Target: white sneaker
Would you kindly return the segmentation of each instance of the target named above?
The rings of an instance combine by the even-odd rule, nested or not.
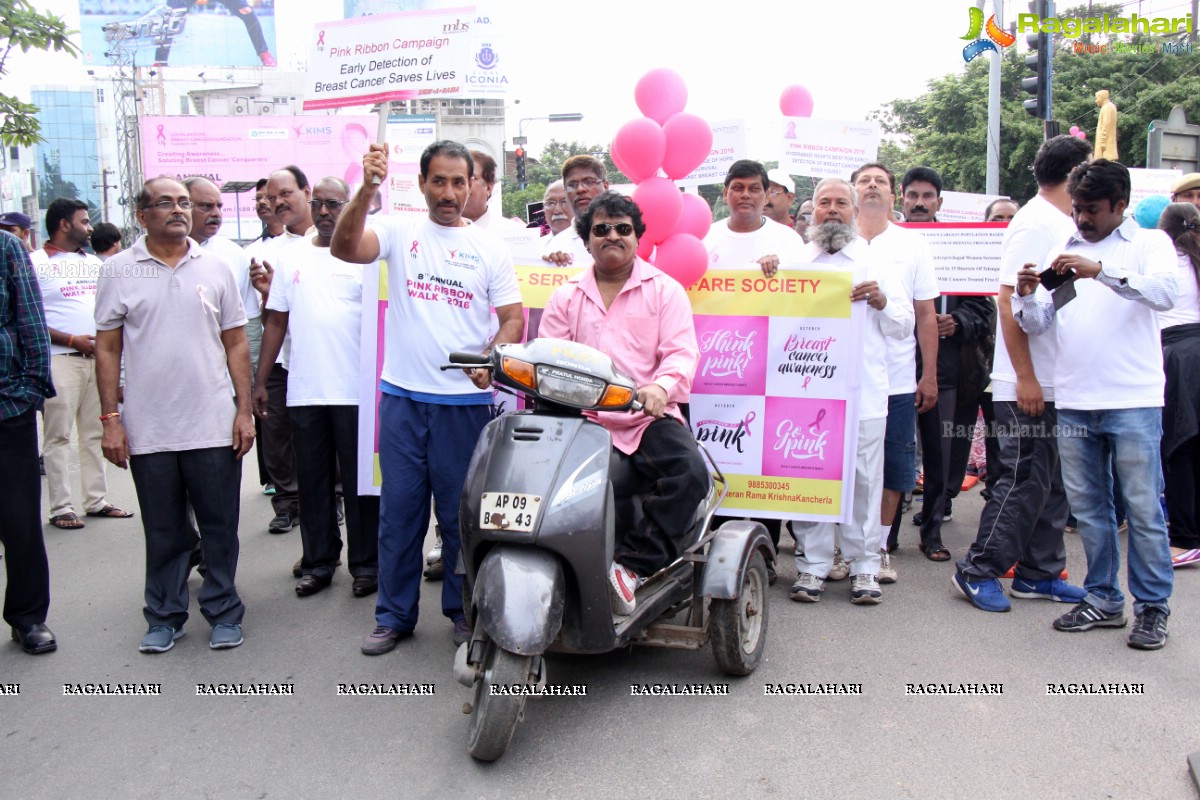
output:
[[[850,572],[850,565],[844,559],[840,548],[835,548],[833,563],[826,579],[830,581],[841,581],[848,577]]]
[[[636,607],[636,589],[644,580],[631,570],[614,561],[609,570],[609,576],[611,607],[614,614],[626,616],[633,613]]]
[[[824,579],[818,577],[811,573],[801,572],[792,586],[790,596],[792,600],[803,602],[819,602],[823,591]]]
[[[881,604],[882,594],[876,576],[864,573],[852,576],[851,591],[851,602],[855,604]]]
[[[886,550],[880,550],[880,556],[881,560],[878,581],[881,584],[885,584],[896,583],[898,579],[898,574],[891,564],[890,555]]]
[[[426,565],[432,565],[442,560],[442,541],[440,535],[436,539],[435,544],[426,555],[425,560]]]

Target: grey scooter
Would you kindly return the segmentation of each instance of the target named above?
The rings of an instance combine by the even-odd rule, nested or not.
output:
[[[637,410],[635,382],[615,370],[609,357],[593,348],[562,340],[538,339],[528,344],[498,345],[490,355],[453,353],[444,368],[490,368],[495,383],[534,399],[537,410],[516,411],[494,420],[483,430],[469,466],[459,511],[465,613],[473,631],[471,640],[457,650],[455,676],[474,691],[467,748],[474,758],[490,762],[505,753],[523,711],[525,692],[546,686],[545,652],[600,653],[635,644],[699,650],[710,642],[718,666],[728,674],[743,676],[754,671],[763,656],[768,624],[767,565],[776,555],[764,526],[750,521],[731,521],[710,532],[711,517],[727,493],[726,480],[713,462],[709,491],[692,516],[681,557],[652,576],[636,592],[636,611],[624,617],[610,611],[608,578],[617,527],[640,524],[641,497],[650,487],[636,486],[625,457],[614,451],[608,431],[585,416],[584,410]]]

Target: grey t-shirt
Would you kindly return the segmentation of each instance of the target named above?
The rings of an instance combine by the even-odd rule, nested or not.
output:
[[[225,261],[190,241],[188,254],[172,269],[147,252],[144,235],[130,248],[106,262],[97,283],[95,314],[97,331],[122,329],[126,379],[122,416],[131,455],[231,446],[236,404],[231,396],[226,354],[220,333],[246,324],[247,320],[237,283]]]

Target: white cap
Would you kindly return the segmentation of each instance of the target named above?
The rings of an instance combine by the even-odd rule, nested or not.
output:
[[[795,194],[795,185],[794,181],[790,175],[780,168],[776,168],[768,171],[768,181],[783,186],[791,193]]]

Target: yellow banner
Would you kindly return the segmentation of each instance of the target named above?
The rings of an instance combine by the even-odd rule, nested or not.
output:
[[[800,479],[734,474],[726,474],[729,484],[729,491],[723,504],[734,508],[777,512],[788,511],[798,516],[802,514],[821,515],[838,515],[842,507],[842,482],[834,480]]]
[[[515,268],[524,306],[533,309],[544,309],[553,291],[579,272],[579,268],[575,267],[559,268],[542,263],[537,265],[531,264],[517,264]]]
[[[850,316],[849,296],[852,288],[851,275],[847,272],[815,270],[781,270],[769,279],[758,270],[709,270],[689,291],[694,313],[714,315],[823,318],[845,319]]]

